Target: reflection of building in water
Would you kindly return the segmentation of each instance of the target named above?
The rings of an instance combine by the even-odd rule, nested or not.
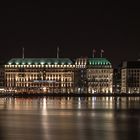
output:
[[[121,76],[121,92],[126,93],[140,93],[140,61],[127,61],[122,63]]]
[[[80,92],[82,89],[82,91],[90,93],[110,93],[112,92],[113,74],[113,69],[111,63],[105,58],[80,58],[76,60],[76,67],[78,75],[76,79],[77,79],[77,84]]]
[[[5,65],[5,76],[6,88],[9,89],[14,89],[18,91],[19,92],[34,92],[57,93],[59,92],[64,93],[68,92],[69,93],[73,92],[74,88],[74,69],[75,65],[73,65],[71,60],[67,58],[14,58],[9,61],[7,65]]]

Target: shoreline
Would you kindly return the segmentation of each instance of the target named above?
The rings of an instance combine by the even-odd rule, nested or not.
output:
[[[40,93],[0,93],[0,98],[3,97],[24,97],[22,98],[26,97],[24,98],[33,97],[140,97],[140,93],[135,93],[131,94],[125,93],[106,93],[108,94],[104,93],[96,93],[92,94],[88,93],[69,93],[71,94],[65,93],[46,93],[48,94]]]

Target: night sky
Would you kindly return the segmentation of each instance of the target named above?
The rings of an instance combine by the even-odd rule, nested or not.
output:
[[[140,55],[140,16],[139,9],[129,7],[124,4],[116,3],[115,2],[108,5],[103,2],[90,8],[47,8],[47,6],[42,4],[28,3],[17,3],[13,6],[0,7],[0,58],[6,60],[7,60],[13,57],[22,57],[22,48],[24,45],[25,51],[25,57],[56,57],[56,49],[58,45],[60,48],[60,56],[63,57],[73,58],[80,57],[92,57],[92,50],[96,48],[96,57],[100,57],[100,50],[103,48],[104,52],[103,56],[109,59],[114,65],[118,65],[122,60],[136,60]]]

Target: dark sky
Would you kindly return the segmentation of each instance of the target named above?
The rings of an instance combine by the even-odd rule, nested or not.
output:
[[[15,5],[3,7],[0,8],[0,59],[9,59],[13,57],[21,57],[22,53],[22,48],[24,45],[25,51],[25,57],[56,57],[56,50],[57,46],[60,46],[60,56],[63,57],[74,58],[83,56],[84,57],[91,57],[93,48],[97,50],[96,56],[99,57],[100,55],[100,49],[104,49],[104,56],[106,57],[115,65],[119,64],[121,60],[133,60],[137,59],[140,55],[140,16],[139,9],[131,7],[121,3],[116,2],[108,4],[102,3],[95,5],[91,8],[47,8],[47,6],[42,4],[28,3],[16,3]]]

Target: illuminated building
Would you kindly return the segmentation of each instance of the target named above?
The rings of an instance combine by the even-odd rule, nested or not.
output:
[[[70,59],[66,58],[12,58],[5,66],[5,81],[6,85],[5,85],[7,90],[13,89],[18,92],[25,92],[48,93],[73,93],[74,91],[74,72],[75,66]]]
[[[113,92],[116,93],[120,93],[121,91],[121,69],[119,65],[117,69],[114,69],[113,76]]]
[[[0,64],[0,89],[1,91],[4,87],[4,65],[2,64]]]
[[[76,61],[75,66],[77,70],[77,73],[80,73],[77,80],[79,83],[79,88],[76,86],[78,90],[78,92],[82,92],[82,91],[87,93],[112,93],[113,75],[113,69],[111,63],[105,58],[78,58]]]
[[[127,61],[122,63],[121,76],[121,92],[124,93],[140,93],[140,61]]]
[[[93,92],[100,93],[112,93],[113,74],[113,71],[111,63],[105,58],[90,58],[89,60],[88,58],[87,74],[88,88],[88,92],[91,93],[95,93]]]
[[[87,93],[88,92],[87,89],[87,75],[86,77],[87,69],[86,71],[87,65],[87,58],[77,58],[75,62],[75,69],[76,67],[75,72],[75,92],[78,93]]]
[[[57,54],[57,58],[14,58],[9,61],[5,66],[5,84],[6,90],[13,90],[19,93],[19,92],[38,93],[111,93],[112,91],[113,75],[113,71],[111,63],[105,58],[77,58],[74,64],[69,58],[59,58],[58,52]]]

